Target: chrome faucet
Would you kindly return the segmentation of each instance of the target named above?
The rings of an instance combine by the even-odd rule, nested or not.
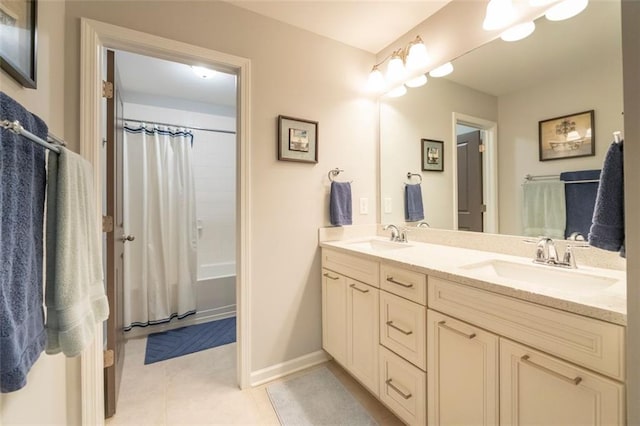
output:
[[[383,231],[384,230],[392,229],[391,230],[390,240],[396,242],[408,242],[407,236],[406,233],[406,229],[399,230],[397,226],[392,224],[388,224],[383,227]]]
[[[533,263],[537,263],[546,265],[574,269],[578,268],[577,267],[573,250],[574,247],[582,248],[589,246],[586,244],[575,244],[567,243],[564,254],[560,262],[557,251],[553,239],[546,237],[542,237],[537,241],[536,255]],[[584,241],[584,237],[582,239],[574,237],[572,241]]]
[[[391,229],[391,233],[390,240],[393,241],[397,241],[399,238],[400,233],[399,230],[396,225],[390,224],[383,226],[383,230],[387,231],[385,230]]]
[[[418,228],[423,227],[429,228],[430,226],[430,224],[429,223],[425,221],[422,221],[417,224],[417,226]]]

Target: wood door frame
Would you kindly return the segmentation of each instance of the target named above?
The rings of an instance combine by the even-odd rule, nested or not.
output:
[[[93,182],[97,208],[98,223],[102,223],[102,180],[100,159],[102,134],[101,121],[101,107],[103,57],[102,52],[104,48],[125,50],[135,53],[188,64],[207,64],[236,74],[238,83],[237,132],[237,200],[236,209],[237,263],[236,296],[238,319],[237,338],[237,376],[240,389],[250,386],[250,294],[249,279],[251,270],[250,247],[251,236],[250,219],[250,122],[250,101],[251,63],[249,59],[223,53],[177,41],[81,17],[80,134],[80,154],[92,164],[94,172]],[[103,339],[103,324],[98,324],[95,329],[95,340],[81,355],[81,394],[82,424],[104,424]]]
[[[483,218],[483,232],[497,234],[499,230],[498,187],[497,123],[495,122],[464,114],[452,112],[452,141],[454,141],[451,148],[452,180],[453,208],[453,229],[458,230],[458,201],[457,186],[458,182],[457,173],[457,132],[456,127],[458,124],[471,126],[485,131],[486,137],[483,142],[485,149],[482,162],[483,178],[483,201],[487,208]]]

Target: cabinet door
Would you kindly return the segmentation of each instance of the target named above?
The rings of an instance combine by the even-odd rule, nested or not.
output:
[[[625,425],[624,406],[624,386],[617,382],[553,357],[501,338],[500,343],[500,411],[501,425]]]
[[[497,425],[499,412],[498,372],[499,368],[498,356],[499,344],[498,336],[429,309],[427,313],[428,363],[427,367],[428,425]]]
[[[347,279],[347,369],[364,385],[378,397],[378,373],[379,369],[378,360],[379,329],[378,316],[379,290],[357,281]]]
[[[343,276],[329,270],[323,269],[322,284],[322,314],[323,336],[323,348],[338,362],[346,367],[347,354],[346,318],[346,278]]]

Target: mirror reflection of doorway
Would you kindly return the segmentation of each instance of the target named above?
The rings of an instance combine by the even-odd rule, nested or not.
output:
[[[482,134],[480,129],[458,124],[456,128],[457,138],[457,173],[458,211],[458,229],[477,232],[483,232],[483,215],[486,210],[483,200],[483,152],[484,148]]]

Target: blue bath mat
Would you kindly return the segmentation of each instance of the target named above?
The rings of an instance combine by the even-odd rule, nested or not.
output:
[[[177,357],[231,343],[236,342],[236,317],[184,327],[164,332],[155,333],[148,336],[144,365]]]

